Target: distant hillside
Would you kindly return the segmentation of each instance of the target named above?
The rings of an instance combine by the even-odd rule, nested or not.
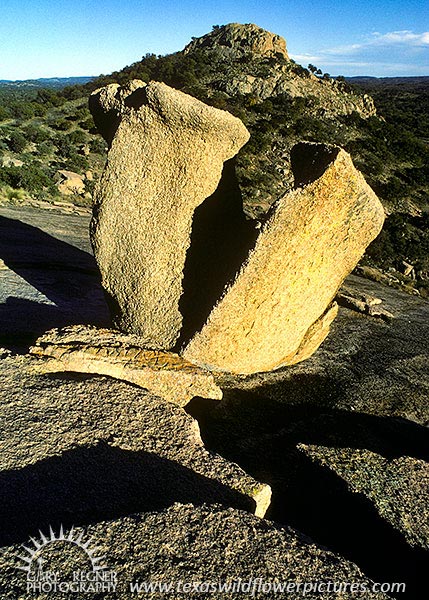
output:
[[[407,89],[415,88],[418,89],[429,89],[429,76],[398,77],[381,77],[361,76],[345,77],[345,79],[351,83],[356,84],[369,90],[372,90],[376,88],[397,88],[402,86]]]
[[[429,144],[429,75],[420,77],[390,77],[382,78],[358,77],[348,78],[348,81],[354,83],[363,91],[372,95],[381,114],[390,121],[401,125],[413,131],[415,135]]]
[[[20,89],[27,90],[47,88],[56,89],[61,89],[67,86],[79,85],[83,85],[94,79],[94,77],[87,77],[50,78],[44,78],[24,80],[18,80],[14,81],[8,80],[0,80],[0,88],[13,90]]]
[[[90,192],[100,172],[104,156],[104,142],[98,137],[87,108],[88,95],[96,88],[114,82],[123,84],[132,79],[162,81],[203,101],[238,116],[250,131],[252,137],[236,157],[236,172],[248,216],[263,218],[270,205],[293,186],[289,157],[291,146],[302,140],[336,144],[346,149],[382,201],[389,217],[382,235],[369,249],[368,257],[383,267],[401,268],[403,260],[414,263],[417,273],[429,274],[429,116],[427,78],[396,78],[392,79],[352,78],[353,84],[341,77],[333,79],[313,66],[302,67],[288,57],[285,40],[254,25],[229,24],[193,40],[184,50],[162,57],[148,54],[139,61],[107,76],[98,77],[83,84],[67,86],[62,89],[33,89],[25,102],[13,93],[7,98],[0,93],[0,153],[4,166],[0,173],[0,186],[8,186],[8,195],[28,193],[49,199],[59,192],[53,181],[59,169],[75,171],[83,175],[90,169],[92,179],[85,179],[86,193]],[[81,194],[70,198],[77,202],[90,202],[89,197]]]

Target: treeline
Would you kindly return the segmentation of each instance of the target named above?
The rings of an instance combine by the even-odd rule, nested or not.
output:
[[[161,57],[148,53],[142,60],[108,76],[102,76],[88,83],[57,90],[52,89],[5,93],[0,88],[0,154],[12,154],[25,162],[27,175],[15,165],[4,166],[0,173],[0,183],[47,196],[53,193],[52,176],[57,169],[64,168],[81,172],[100,169],[104,155],[104,143],[96,133],[87,105],[87,98],[94,89],[115,82],[123,84],[132,79],[161,81],[241,118],[252,134],[250,140],[238,155],[237,164],[244,199],[248,190],[257,190],[268,198],[272,189],[280,189],[285,173],[275,169],[270,161],[273,148],[278,148],[286,154],[293,143],[304,140],[338,144],[350,152],[355,163],[389,210],[399,216],[389,217],[383,235],[369,248],[368,257],[380,265],[397,267],[402,260],[415,261],[422,270],[428,269],[427,250],[429,174],[428,170],[429,104],[427,89],[402,86],[387,89],[379,86],[372,91],[380,117],[362,118],[359,114],[327,116],[317,97],[295,97],[285,94],[262,101],[251,94],[231,96],[224,92],[224,80],[249,73],[256,77],[268,77],[280,59],[245,55],[233,62],[227,60],[221,53],[198,51],[185,55],[181,52]],[[310,78],[309,70],[283,59],[283,66],[291,71],[291,76]],[[353,88],[342,79],[331,83],[347,95]],[[420,209],[422,217],[415,216]]]

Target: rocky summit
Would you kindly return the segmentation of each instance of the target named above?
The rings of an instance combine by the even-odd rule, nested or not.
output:
[[[191,92],[215,105],[230,110],[243,117],[254,140],[241,151],[237,158],[237,175],[242,192],[246,212],[253,217],[264,212],[287,191],[293,188],[293,175],[290,160],[290,151],[294,144],[302,140],[303,130],[310,126],[313,130],[307,139],[320,140],[323,135],[323,123],[330,123],[331,132],[344,144],[347,139],[347,131],[342,120],[353,114],[358,118],[367,119],[376,115],[376,109],[372,98],[367,94],[362,94],[342,81],[328,76],[318,76],[297,64],[288,56],[284,39],[255,25],[234,23],[212,28],[212,32],[194,40],[183,49],[184,68],[189,60],[205,66]],[[296,132],[292,124],[298,118],[301,130]]]
[[[194,38],[192,42],[185,47],[184,54],[192,53],[197,50],[205,50],[217,48],[223,52],[226,57],[242,57],[249,53],[269,57],[280,57],[285,59],[289,59],[284,38],[276,34],[267,31],[254,24],[247,24],[231,23],[220,27],[214,27],[212,32],[200,38]]]

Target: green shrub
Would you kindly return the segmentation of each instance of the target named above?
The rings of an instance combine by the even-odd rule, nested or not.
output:
[[[87,134],[81,129],[76,129],[71,132],[67,134],[67,136],[72,144],[79,145],[83,144],[87,142],[88,138]]]
[[[13,152],[20,153],[26,148],[27,144],[27,140],[21,132],[17,130],[15,130],[10,133],[8,143],[7,141],[9,147]]]
[[[36,143],[40,143],[45,141],[49,139],[50,135],[49,131],[45,128],[39,125],[34,123],[29,124],[24,126],[22,130],[26,138],[30,141]]]
[[[98,136],[90,141],[90,151],[94,153],[104,155],[106,152],[106,147],[107,145],[105,141],[100,137]]]
[[[5,184],[13,188],[21,188],[29,192],[40,192],[46,190],[54,193],[56,189],[54,183],[47,169],[35,162],[24,167],[18,167],[12,166],[8,167],[4,167],[0,171],[0,181]]]

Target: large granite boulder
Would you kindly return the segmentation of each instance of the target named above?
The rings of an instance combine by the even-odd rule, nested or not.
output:
[[[368,245],[381,230],[384,219],[384,210],[377,197],[354,166],[349,155],[339,148],[313,144],[298,144],[291,155],[297,188],[283,197],[273,207],[254,247],[236,279],[213,310],[201,331],[197,333],[182,353],[187,360],[211,369],[246,374],[270,370],[302,361],[314,352],[326,336],[338,308],[333,300],[340,285],[356,265]]]
[[[183,270],[190,239],[194,209],[215,191],[221,177],[224,162],[232,158],[250,137],[241,121],[228,113],[211,107],[162,83],[133,81],[123,88],[113,84],[94,92],[89,103],[96,123],[105,138],[111,145],[106,166],[96,193],[91,235],[95,256],[101,272],[103,286],[109,298],[116,325],[122,330],[140,334],[149,348],[168,349],[173,347],[180,331],[182,318],[179,308]]]

